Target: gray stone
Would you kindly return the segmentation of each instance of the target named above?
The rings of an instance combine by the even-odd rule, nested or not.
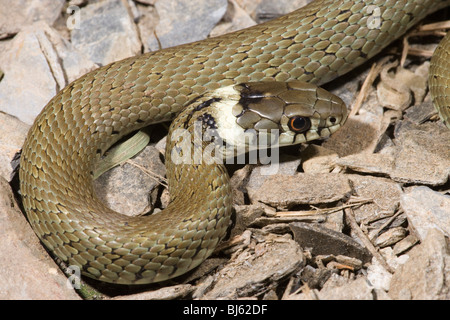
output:
[[[399,255],[405,252],[410,249],[416,244],[420,241],[419,240],[416,236],[411,234],[412,235],[409,235],[400,241],[396,243],[394,247],[393,248],[393,253],[397,255]]]
[[[0,83],[0,110],[18,118],[27,124],[32,124],[36,116],[47,103],[57,92],[61,85],[64,85],[63,79],[54,77],[54,76],[45,54],[42,51],[42,47],[47,45],[41,42],[47,42],[42,30],[29,27],[20,32],[14,39],[11,44],[10,50],[2,54],[1,61],[1,67],[6,74]]]
[[[447,300],[450,299],[450,257],[449,252],[450,248],[447,240],[443,233],[437,229],[430,229],[421,244],[413,248],[409,253],[409,260],[398,268],[392,278],[389,293],[390,297],[394,299],[434,300],[439,299]]]
[[[332,171],[335,167],[335,162],[338,158],[338,154],[334,152],[323,147],[311,144],[301,153],[302,161],[303,159],[302,167],[304,172],[309,173],[328,173]]]
[[[54,23],[61,14],[61,11],[66,1],[64,0],[42,0],[38,1],[32,0],[0,0],[0,26],[0,39],[11,36],[19,32],[24,28],[31,25],[37,21],[44,21],[50,25]]]
[[[294,222],[289,225],[294,235],[294,239],[302,248],[310,250],[313,255],[343,255],[359,259],[364,262],[367,262],[371,260],[371,254],[357,242],[350,237],[342,233],[329,229],[317,224],[298,222]]]
[[[305,259],[298,244],[284,236],[278,236],[269,234],[264,241],[255,244],[244,250],[219,271],[216,277],[211,290],[201,297],[201,299],[233,299],[255,295],[262,294],[276,287],[279,281],[289,276],[296,270],[304,265]]]
[[[392,278],[392,274],[386,270],[386,268],[376,259],[372,259],[372,263],[368,266],[367,271],[367,278],[368,280],[374,288],[381,290],[385,292],[389,290],[390,282]]]
[[[374,244],[379,247],[381,248],[393,245],[406,237],[406,233],[407,233],[406,229],[405,229],[401,227],[394,227],[396,228],[391,228],[377,237]]]
[[[48,38],[53,47],[56,52],[56,56],[51,60],[48,56],[49,64],[58,64],[59,66],[52,68],[53,73],[61,67],[64,79],[64,86],[77,79],[88,72],[99,67],[83,53],[75,48],[70,42],[63,37],[55,30],[47,26],[42,26],[45,32],[46,37]],[[62,89],[63,85],[59,87]]]
[[[396,127],[396,132],[395,147],[390,148],[390,152],[370,153],[361,153],[351,154],[337,160],[336,163],[344,167],[347,167],[358,172],[382,174],[391,177],[394,181],[402,183],[424,184],[434,186],[442,185],[446,183],[450,174],[450,131],[441,122],[418,125],[404,121]],[[364,134],[367,140],[372,136]],[[339,131],[335,134],[345,134]]]
[[[424,186],[418,186],[408,189],[401,197],[401,205],[407,216],[411,226],[416,232],[420,240],[424,240],[426,237],[429,230],[436,228],[442,231],[446,236],[450,236],[450,197],[442,194]]]
[[[371,199],[372,201],[364,204],[354,209],[355,218],[356,218],[358,222],[368,223],[370,221],[375,221],[387,216],[389,217],[393,215],[398,207],[402,190],[399,184],[389,179],[365,175],[348,174],[347,176],[352,186],[354,192],[354,196],[361,199]]]
[[[252,174],[247,189],[250,200],[254,203],[259,202],[281,209],[288,209],[299,204],[309,204],[330,203],[335,202],[344,198],[351,193],[351,189],[345,176],[337,174],[316,174],[298,173],[294,175],[276,175],[258,176]]]
[[[6,75],[0,82],[0,110],[18,118],[26,124],[31,124],[42,109],[55,94],[73,80],[96,67],[93,63],[77,51],[53,29],[42,21],[23,29],[10,43],[10,48],[2,52],[0,57],[1,67]]]
[[[152,146],[148,146],[134,158],[131,160],[133,164],[127,162],[120,166],[114,168],[100,176],[94,183],[99,198],[112,209],[123,214],[131,216],[142,214],[150,209],[154,204],[158,190],[157,188],[160,184],[157,178],[148,174],[150,172],[163,178],[165,174],[165,167],[159,157],[159,151]]]
[[[407,121],[402,121],[396,127],[395,131],[396,143],[398,147],[394,156],[395,160],[394,170],[390,174],[391,178],[398,182],[409,183],[416,183],[432,185],[441,185],[447,182],[450,175],[450,131],[441,122],[431,123],[427,123],[420,125],[416,125]]]
[[[373,288],[370,284],[365,277],[361,277],[355,280],[350,280],[346,279],[338,282],[344,282],[342,285],[341,283],[335,284],[333,283],[333,279],[339,276],[334,275],[325,283],[324,287],[318,294],[318,298],[322,300],[374,300]]]
[[[0,177],[0,241],[2,245],[0,249],[0,299],[18,299],[22,300],[46,299],[50,300],[71,299],[80,299],[70,284],[65,276],[44,249],[20,210],[16,202],[9,186],[6,180]]]
[[[20,150],[22,146],[29,128],[30,127],[16,118],[8,115],[4,113],[0,112],[0,176],[9,181],[12,173],[11,161],[14,157],[16,153]]]
[[[251,223],[255,221],[255,219],[259,218],[264,215],[264,207],[261,205],[235,205],[234,207],[236,212],[236,217],[235,226],[232,230],[231,237],[238,235],[243,233]]]
[[[250,17],[248,13],[239,6],[235,0],[231,0],[227,3],[229,3],[228,8],[223,18],[220,23],[215,26],[213,30],[211,30],[210,36],[213,37],[239,30],[250,27],[257,23]]]
[[[268,19],[277,17],[281,15],[286,14],[299,8],[307,4],[307,0],[281,0],[273,1],[251,0],[239,0],[238,2],[253,18],[259,22],[264,21]]]
[[[120,0],[109,0],[91,4],[81,9],[80,18],[79,29],[75,28],[72,32],[71,37],[74,47],[84,53],[93,61],[98,64],[103,65],[141,53],[141,45],[138,34],[137,28],[124,3]]]
[[[284,154],[280,154],[279,150],[274,149],[276,150],[272,150],[272,155],[265,160],[269,163],[257,166],[251,172],[249,185],[252,186],[256,183],[255,180],[257,181],[264,180],[265,177],[272,175],[284,175],[291,176],[297,173],[299,167],[301,163],[301,158],[295,156]],[[239,160],[235,161],[239,164]]]
[[[209,34],[213,27],[218,23],[225,13],[227,6],[227,0],[201,0],[195,1],[173,0],[165,0],[163,1],[158,1],[155,6],[159,15],[160,19],[155,31],[158,41],[154,36],[146,40],[146,46],[152,51],[159,50],[159,42],[162,48],[172,47],[181,44],[205,39]]]
[[[114,297],[112,300],[166,300],[183,299],[193,291],[195,287],[189,284],[180,284],[178,285],[170,286],[154,290],[135,294],[119,296]]]

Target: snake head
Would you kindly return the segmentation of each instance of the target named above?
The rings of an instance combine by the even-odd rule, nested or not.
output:
[[[209,150],[211,147],[221,151],[214,154],[219,159],[229,159],[253,150],[297,144],[328,137],[342,126],[347,116],[347,109],[341,99],[314,85],[303,82],[294,81],[292,82],[256,82],[227,86],[209,92],[193,100],[172,124],[172,128],[181,127],[182,131],[176,130],[171,132],[171,136],[176,140],[186,132],[191,132],[191,138],[182,139],[187,145],[176,144],[174,150],[187,149],[191,142],[201,140],[201,144],[193,144],[198,149]]]
[[[221,101],[221,112],[215,115],[215,121],[220,135],[230,144],[239,145],[243,143],[247,146],[257,143],[247,139],[243,142],[242,137],[250,132],[255,133],[255,139],[259,139],[258,149],[262,147],[260,141],[267,141],[268,146],[278,145],[283,146],[297,144],[328,137],[343,125],[347,117],[347,109],[343,101],[338,97],[315,85],[299,81],[290,82],[256,82],[244,83],[218,89],[220,96],[225,97]]]

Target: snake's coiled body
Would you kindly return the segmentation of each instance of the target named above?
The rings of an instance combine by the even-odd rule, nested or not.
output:
[[[84,274],[104,281],[120,283],[146,283],[164,280],[184,273],[202,262],[213,250],[225,233],[231,212],[231,194],[227,175],[223,167],[203,165],[181,169],[172,165],[167,158],[169,184],[174,191],[171,204],[164,214],[138,218],[125,217],[111,210],[97,200],[92,185],[91,168],[109,146],[128,133],[148,124],[171,120],[182,111],[187,102],[217,88],[238,83],[260,81],[286,81],[299,80],[319,84],[332,80],[366,61],[428,14],[446,5],[448,1],[369,1],[323,0],[313,2],[306,7],[271,22],[219,37],[122,60],[100,68],[71,83],[52,99],[37,118],[27,137],[22,153],[20,168],[20,177],[24,208],[34,229],[48,249],[64,261],[81,267]]]

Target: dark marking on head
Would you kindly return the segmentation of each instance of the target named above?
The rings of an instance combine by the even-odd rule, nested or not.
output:
[[[215,102],[218,102],[222,100],[222,98],[217,97],[213,97],[215,98],[212,98],[203,102],[197,106],[195,107],[195,111],[199,111],[207,107],[208,107]]]
[[[203,109],[210,106],[215,102],[221,101],[222,99],[223,98],[216,97],[207,100],[201,103],[191,110],[187,116],[185,122],[184,120],[183,127],[186,129],[189,125],[189,123],[193,116],[195,112],[201,111]],[[199,99],[204,97],[204,95],[201,95],[194,98],[185,105],[190,105],[194,103]]]
[[[213,129],[217,129],[217,127],[216,122],[214,118],[211,114],[206,113],[198,117],[198,120],[202,121],[202,124],[204,128]]]
[[[239,103],[243,108],[243,111],[247,109],[250,104],[256,104],[260,102],[265,96],[262,92],[252,89],[246,84],[244,83],[240,85],[244,88],[241,91]]]

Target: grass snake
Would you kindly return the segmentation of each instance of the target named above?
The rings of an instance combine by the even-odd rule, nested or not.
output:
[[[341,100],[316,87],[346,73],[371,58],[428,14],[447,5],[449,1],[402,1],[316,0],[305,7],[272,21],[229,34],[129,58],[98,68],[68,85],[51,100],[36,119],[23,146],[20,165],[20,187],[24,206],[29,222],[45,246],[55,255],[69,264],[79,266],[84,275],[111,283],[134,284],[158,282],[181,275],[197,266],[208,257],[225,234],[230,219],[232,202],[228,173],[222,164],[201,162],[174,164],[173,156],[183,156],[184,150],[177,139],[170,140],[171,133],[181,129],[193,134],[197,128],[202,134],[212,128],[224,140],[233,140],[251,129],[258,133],[280,130],[280,144],[295,144],[328,136],[341,126],[346,117],[346,110]],[[128,217],[113,211],[97,199],[92,182],[92,168],[106,150],[125,135],[148,124],[172,120],[166,151],[166,162],[171,200],[164,212],[144,217]],[[449,123],[448,83],[450,72],[448,65],[449,41],[444,40],[432,61],[430,83],[433,99],[444,122]],[[191,149],[206,149],[205,142]]]

